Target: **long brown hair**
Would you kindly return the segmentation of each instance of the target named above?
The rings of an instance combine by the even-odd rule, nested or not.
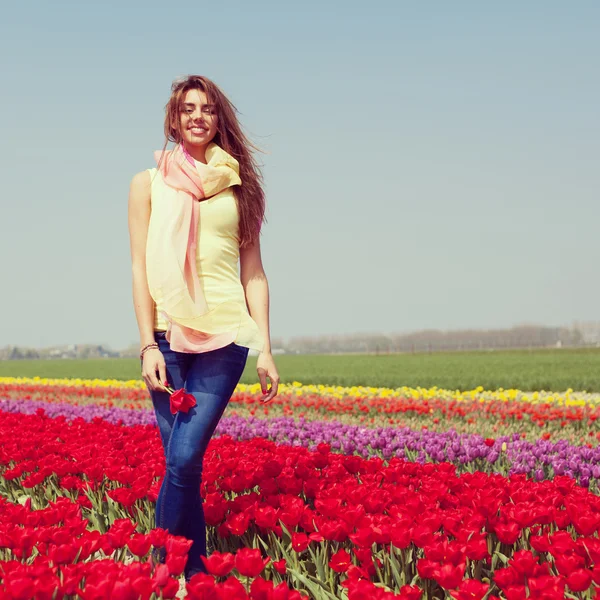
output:
[[[171,95],[165,107],[165,118],[164,127],[165,137],[164,152],[168,142],[181,143],[182,138],[180,114],[184,97],[189,90],[196,89],[203,91],[207,97],[207,101],[215,106],[218,117],[217,133],[212,141],[232,156],[239,162],[241,185],[233,187],[239,211],[239,247],[246,247],[253,244],[258,238],[263,223],[266,223],[265,210],[265,197],[262,185],[263,179],[261,171],[251,149],[261,151],[258,147],[253,144],[243,132],[237,117],[237,109],[216,84],[205,76],[189,75],[187,77],[174,81],[171,87]]]

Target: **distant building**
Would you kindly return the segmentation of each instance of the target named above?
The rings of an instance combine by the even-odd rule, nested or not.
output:
[[[573,328],[577,330],[581,333],[583,344],[600,346],[600,321],[584,321],[586,322],[577,321],[573,323]]]

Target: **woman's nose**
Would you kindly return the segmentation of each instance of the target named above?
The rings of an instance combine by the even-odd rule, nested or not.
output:
[[[192,113],[191,117],[194,122],[200,122],[203,120],[203,116],[201,111],[199,110],[197,110]]]

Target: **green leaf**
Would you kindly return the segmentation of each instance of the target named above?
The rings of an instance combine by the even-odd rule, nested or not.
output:
[[[315,600],[339,600],[341,596],[337,596],[328,591],[320,581],[311,576],[305,576],[300,572],[289,568],[289,573],[291,577],[297,579],[306,586],[311,593],[311,598]]]
[[[392,546],[389,556],[389,560],[393,576],[395,580],[399,587],[405,584],[405,575],[404,570],[400,571],[401,567],[396,555],[394,548]]]

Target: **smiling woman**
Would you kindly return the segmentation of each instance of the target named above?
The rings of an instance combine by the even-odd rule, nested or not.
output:
[[[188,147],[199,146],[198,151],[198,155],[203,155],[201,143],[206,144],[215,137],[217,132],[218,114],[217,115],[215,104],[208,103],[206,93],[197,89],[188,90],[183,100],[183,109],[181,112],[181,127],[184,139]],[[199,160],[202,162],[206,162],[204,155]]]
[[[266,403],[278,393],[279,376],[271,353],[269,325],[269,289],[260,254],[260,230],[264,220],[265,204],[261,175],[251,151],[254,146],[246,139],[236,118],[236,109],[217,86],[206,77],[190,76],[173,84],[170,98],[165,108],[165,145],[155,155],[157,166],[137,174],[132,180],[129,201],[129,224],[132,260],[134,305],[141,339],[140,359],[142,374],[151,397],[162,440],[167,468],[156,504],[156,526],[193,540],[186,567],[186,578],[205,569],[202,557],[207,555],[205,523],[200,490],[205,450],[244,370],[250,348],[260,351],[256,369]],[[172,411],[171,392],[194,396],[188,411]],[[164,550],[154,556],[158,562],[164,561]],[[165,149],[170,141],[176,144],[172,150]]]

